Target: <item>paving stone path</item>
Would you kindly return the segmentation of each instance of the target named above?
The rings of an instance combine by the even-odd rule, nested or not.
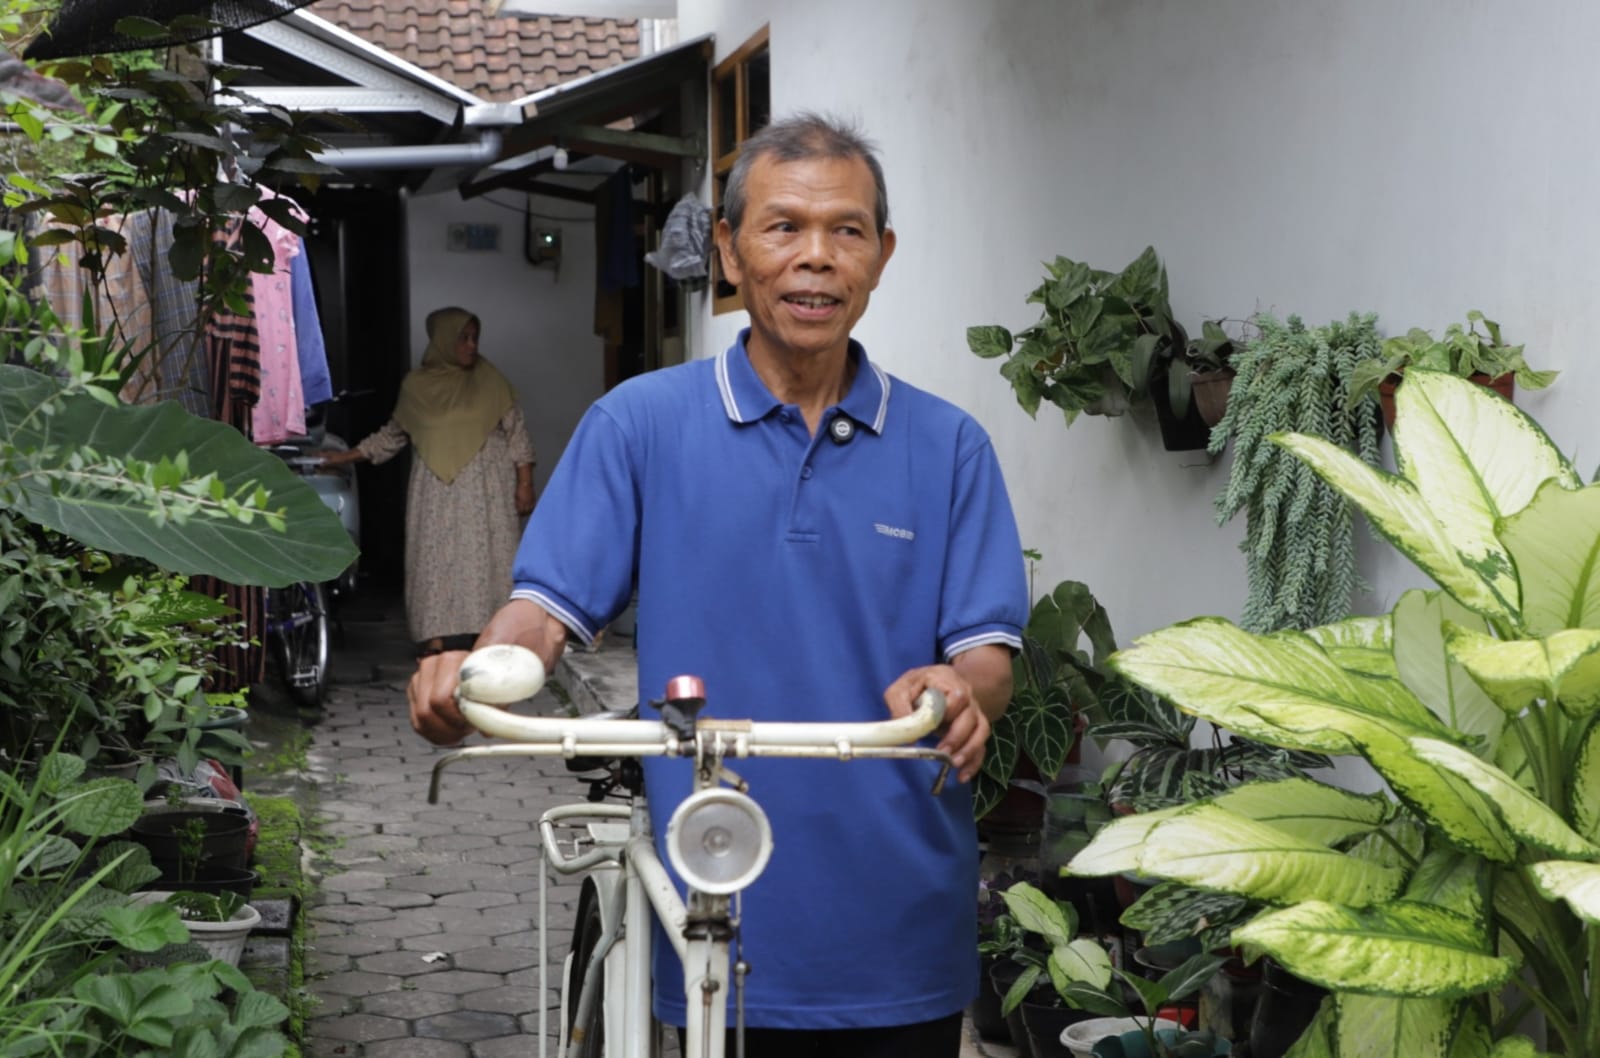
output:
[[[358,599],[342,615],[330,696],[291,785],[327,840],[308,855],[315,883],[306,968],[309,989],[320,1003],[308,1019],[304,1052],[310,1058],[526,1058],[538,1055],[538,818],[548,807],[581,796],[584,789],[559,761],[470,761],[448,770],[438,806],[426,803],[429,771],[442,753],[410,731],[403,688],[412,666],[399,600]],[[631,650],[622,643],[595,654],[570,655],[559,676],[583,709],[614,706],[632,695]],[[551,936],[545,1004],[552,1035],[558,1014],[558,981],[576,908],[578,882],[551,875],[547,895]],[[1009,1048],[969,1045],[964,1054],[1011,1055]],[[559,707],[546,690],[528,708],[551,712]]]

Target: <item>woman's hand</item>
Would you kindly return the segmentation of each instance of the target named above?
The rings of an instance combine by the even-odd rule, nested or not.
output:
[[[532,482],[528,481],[519,481],[515,491],[515,508],[518,516],[526,516],[532,513],[535,505],[535,494]]]

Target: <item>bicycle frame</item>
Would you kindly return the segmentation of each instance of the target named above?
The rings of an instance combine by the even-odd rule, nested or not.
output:
[[[568,982],[563,983],[561,1046],[574,1057],[583,1039],[567,1039],[568,1021],[582,1029],[596,999],[598,976],[603,966],[608,994],[602,1012],[608,1058],[654,1058],[651,1007],[652,934],[647,919],[658,918],[684,969],[686,1014],[684,1058],[724,1058],[730,978],[730,945],[738,927],[733,904],[745,880],[726,892],[705,892],[691,884],[684,900],[657,854],[646,799],[638,795],[629,806],[582,803],[563,804],[545,812],[540,821],[542,856],[561,876],[589,875],[601,904],[602,934],[584,971],[572,1018],[568,1016]],[[925,692],[912,715],[874,723],[778,723],[703,719],[693,722],[692,737],[684,737],[684,724],[634,719],[524,717],[463,698],[458,701],[465,718],[482,732],[512,742],[455,750],[435,763],[428,800],[436,803],[443,769],[463,759],[513,756],[608,757],[685,756],[696,761],[695,792],[683,804],[726,785],[742,796],[749,788],[723,764],[727,758],[762,757],[933,759],[943,763],[932,792],[939,793],[952,763],[947,753],[910,744],[939,726],[945,703],[935,692]],[[547,872],[540,871],[540,1057],[545,1058],[547,1042]],[[627,819],[627,837],[591,831],[593,846],[584,851],[564,852],[557,826],[618,824]],[[735,991],[742,1029],[742,990]],[[769,830],[759,838],[770,852]]]

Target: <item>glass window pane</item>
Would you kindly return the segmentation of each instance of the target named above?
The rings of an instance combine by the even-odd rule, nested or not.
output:
[[[713,128],[714,134],[713,153],[718,159],[734,149],[741,138],[738,134],[737,121],[737,78],[731,70],[728,76],[716,81],[713,86]]]
[[[771,119],[770,70],[770,51],[764,49],[750,59],[747,68],[749,103],[749,125],[745,135],[753,134],[769,124]]]

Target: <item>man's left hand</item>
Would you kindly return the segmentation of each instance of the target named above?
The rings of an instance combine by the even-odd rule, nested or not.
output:
[[[976,701],[971,684],[950,665],[933,665],[910,670],[898,678],[884,693],[884,700],[891,715],[897,718],[914,712],[916,698],[924,689],[933,688],[942,692],[946,699],[946,716],[938,748],[952,755],[961,783],[971,782],[982,766],[991,724]]]

